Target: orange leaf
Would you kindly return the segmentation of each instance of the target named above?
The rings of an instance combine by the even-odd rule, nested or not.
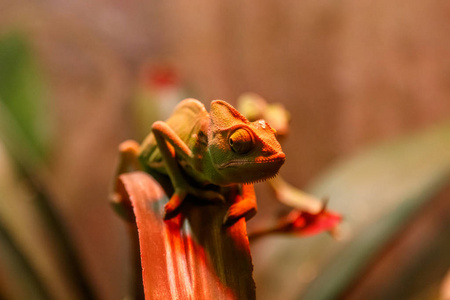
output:
[[[167,199],[158,183],[148,174],[140,171],[124,174],[119,177],[119,184],[122,196],[126,202],[131,202],[136,219],[139,237],[143,275],[144,290],[146,299],[255,299],[255,288],[252,276],[252,266],[245,220],[242,219],[232,226],[226,228],[222,224],[223,218],[230,204],[199,205],[196,198],[186,198],[181,214],[175,218],[167,221],[163,221],[163,209]]]

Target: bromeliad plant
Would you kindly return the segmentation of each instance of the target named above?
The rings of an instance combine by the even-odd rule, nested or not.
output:
[[[251,122],[225,101],[212,101],[210,114],[198,100],[186,99],[179,104],[170,118],[165,122],[158,121],[153,124],[152,130],[140,147],[135,141],[127,141],[120,145],[121,158],[112,199],[117,210],[138,228],[145,298],[153,299],[255,299],[255,288],[252,276],[252,266],[245,221],[251,218],[257,211],[253,182],[275,177],[286,158],[275,136],[276,131],[263,119]],[[303,229],[316,226],[314,222],[325,214],[320,212],[316,214],[309,214],[309,220],[303,215],[287,222],[282,232],[299,232]],[[333,228],[339,221],[339,217],[331,222]],[[310,221],[300,225],[301,219]]]
[[[327,299],[342,298],[353,289],[361,296],[360,288],[371,287],[364,295],[381,298],[407,299],[439,286],[448,264],[448,195],[436,198],[435,194],[448,184],[450,132],[450,126],[447,122],[418,134],[374,147],[333,167],[309,189],[318,195],[330,195],[333,207],[345,214],[349,231],[341,243],[335,243],[327,236],[321,235],[306,239],[263,239],[253,245],[251,257],[247,236],[258,237],[271,233],[287,233],[303,236],[330,229],[340,220],[340,216],[332,212],[319,200],[290,185],[279,176],[266,181],[273,189],[278,200],[294,208],[274,226],[247,234],[245,217],[224,225],[223,221],[236,199],[224,194],[225,203],[220,202],[222,189],[210,185],[205,188],[219,194],[216,202],[209,202],[188,193],[172,217],[164,221],[166,203],[173,183],[167,175],[165,188],[153,178],[136,158],[137,143],[123,143],[121,154],[131,164],[123,164],[119,172],[114,200],[122,215],[129,220],[136,257],[136,275],[134,295],[127,294],[127,299],[144,297],[143,281],[147,298],[168,299],[172,298],[187,299],[251,299],[255,297],[254,277],[258,285],[260,299],[275,299],[282,292],[285,299]],[[52,159],[49,127],[48,97],[41,90],[43,77],[36,71],[28,45],[21,36],[13,35],[0,38],[0,166],[0,299],[100,299],[103,292],[92,281],[89,262],[84,260],[77,241],[71,233],[69,224],[54,204],[60,201],[50,193],[54,178],[47,168]],[[269,104],[254,95],[245,101],[254,110],[238,109],[250,122],[264,118],[277,132],[277,138],[281,137],[289,119],[284,108],[279,105]],[[401,251],[403,266],[396,260],[382,276],[384,281],[375,283],[367,274],[387,266],[381,259],[396,245],[399,237],[405,234],[405,225],[421,229],[405,237],[409,242],[414,235],[415,244],[406,243]],[[98,213],[85,198],[76,198],[103,226],[107,216]],[[427,226],[418,225],[416,217],[429,216]],[[188,162],[179,160],[182,171]],[[188,184],[203,189],[195,184],[188,176]],[[87,172],[85,180],[91,180],[93,174]],[[121,282],[129,280],[125,271]],[[116,291],[112,285],[109,277],[107,286]],[[114,264],[123,259],[114,256]],[[299,287],[300,272],[304,284]],[[252,258],[256,264],[252,275]],[[124,293],[114,293],[122,299]],[[386,290],[386,281],[392,286]],[[434,274],[425,278],[422,274]],[[412,278],[416,284],[410,285]]]

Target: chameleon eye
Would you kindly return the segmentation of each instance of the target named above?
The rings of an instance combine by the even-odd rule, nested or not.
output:
[[[234,152],[240,154],[244,154],[249,152],[253,147],[254,142],[253,141],[253,136],[248,130],[241,128],[233,132],[229,138],[229,144]]]

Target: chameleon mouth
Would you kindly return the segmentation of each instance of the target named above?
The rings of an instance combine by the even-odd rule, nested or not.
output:
[[[238,167],[242,165],[248,166],[259,165],[267,165],[266,169],[271,167],[272,165],[281,167],[285,160],[285,154],[282,152],[276,154],[269,157],[259,157],[253,160],[243,159],[238,159],[227,162],[219,165],[218,168],[220,169],[224,169],[230,167]]]

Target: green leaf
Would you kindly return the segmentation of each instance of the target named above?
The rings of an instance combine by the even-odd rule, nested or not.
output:
[[[403,225],[449,182],[450,166],[450,123],[446,123],[410,137],[406,137],[368,150],[356,156],[343,161],[332,168],[309,189],[314,195],[330,197],[329,208],[343,214],[349,233],[343,241],[337,242],[325,235],[300,240],[288,239],[270,240],[255,246],[254,252],[255,270],[255,277],[258,287],[263,287],[257,291],[261,299],[271,299],[271,290],[265,290],[264,285],[269,283],[274,286],[284,286],[281,299],[298,299],[300,294],[302,299],[333,299],[339,296],[359,275],[364,268],[392,237],[401,230]],[[261,259],[272,261],[258,270],[258,263]],[[271,247],[265,250],[264,257],[258,255],[259,247]],[[287,278],[296,278],[293,283],[286,283]],[[285,278],[283,282],[276,276]]]
[[[69,293],[71,298],[81,294],[84,299],[96,299],[95,293],[88,280],[64,221],[53,204],[57,200],[52,200],[40,173],[45,173],[44,161],[50,142],[53,116],[44,89],[43,81],[34,59],[32,48],[25,37],[17,32],[0,37],[0,153],[3,147],[7,150],[0,164],[3,170],[7,169],[9,161],[15,162],[0,180],[0,186],[8,187],[0,190],[0,222],[4,228],[2,234],[5,238],[0,238],[0,248],[11,249],[5,253],[0,263],[8,262],[7,281],[17,273],[25,273],[23,285],[18,284],[18,289],[31,293],[35,290],[34,296],[49,299],[45,295],[41,297],[44,292],[55,293]],[[10,176],[9,182],[4,179]]]
[[[0,137],[4,142],[9,150],[15,156],[21,156],[20,160],[25,158],[32,159],[42,158],[45,154],[49,145],[51,125],[52,125],[52,114],[44,88],[42,76],[39,72],[32,53],[32,49],[25,37],[18,33],[11,33],[0,38]]]

